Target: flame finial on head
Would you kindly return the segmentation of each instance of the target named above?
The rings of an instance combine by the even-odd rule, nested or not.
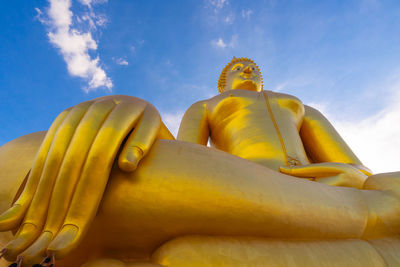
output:
[[[231,61],[224,67],[220,75],[218,82],[218,89],[220,93],[224,92],[225,91],[226,81],[226,74],[230,67],[234,64],[241,61],[245,61],[253,63],[257,69],[260,74],[261,82],[261,90],[263,90],[263,82],[262,75],[260,69],[254,61],[248,58],[242,57],[239,58],[233,57]]]

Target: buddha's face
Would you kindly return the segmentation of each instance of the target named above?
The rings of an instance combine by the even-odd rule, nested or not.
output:
[[[261,91],[261,75],[258,70],[254,63],[246,61],[239,61],[233,64],[226,74],[226,90],[236,89],[240,89],[254,91]]]

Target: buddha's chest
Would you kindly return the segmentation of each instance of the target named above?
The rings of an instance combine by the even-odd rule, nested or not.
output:
[[[211,132],[211,138],[215,146],[220,149],[232,154],[255,161],[270,159],[278,160],[281,164],[291,158],[297,159],[300,163],[306,163],[307,161],[302,142],[299,135],[299,131],[304,115],[304,108],[301,102],[296,98],[266,91],[261,93],[255,92],[240,92],[244,90],[233,90],[228,94],[223,95],[209,106],[209,121]]]
[[[222,130],[227,127],[231,128],[238,131],[244,129],[252,132],[258,129],[265,131],[266,134],[278,126],[284,131],[293,131],[298,134],[304,115],[304,108],[302,104],[298,99],[291,97],[283,97],[270,91],[256,92],[241,90],[232,90],[222,94],[217,98],[211,100],[208,106],[209,110],[209,121],[211,125],[211,129],[215,129]]]

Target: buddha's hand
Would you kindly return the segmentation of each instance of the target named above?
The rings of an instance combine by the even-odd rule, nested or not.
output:
[[[324,163],[317,163],[299,166],[289,167],[284,166],[280,167],[280,172],[293,176],[301,178],[311,178],[318,182],[323,183],[334,186],[341,186],[352,187],[362,189],[365,181],[368,177],[359,170],[351,165],[343,163],[326,162]]]
[[[13,260],[19,255],[27,263],[47,254],[60,258],[77,246],[87,230],[96,213],[108,180],[111,169],[119,151],[118,162],[119,167],[125,171],[133,171],[149,150],[160,131],[162,123],[158,111],[150,104],[143,100],[128,96],[108,96],[79,104],[62,112],[55,120],[51,126],[36,156],[25,187],[22,193],[13,206],[0,216],[0,230],[4,231],[19,228],[14,239],[4,248],[5,258]]]

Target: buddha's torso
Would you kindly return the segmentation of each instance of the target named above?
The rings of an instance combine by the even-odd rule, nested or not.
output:
[[[207,102],[209,126],[212,144],[218,148],[229,153],[263,165],[277,171],[281,165],[296,165],[307,164],[309,162],[300,137],[299,132],[304,116],[304,107],[300,100],[292,96],[269,91],[259,92],[244,90],[230,90],[210,99]]]

